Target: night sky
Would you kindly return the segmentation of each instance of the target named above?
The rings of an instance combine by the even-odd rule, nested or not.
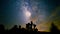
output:
[[[34,21],[32,22],[38,26],[36,27],[40,30],[38,31],[49,31],[49,29],[51,25],[52,21],[58,28],[59,29],[60,29],[59,25],[60,27],[60,0],[0,0],[0,24],[2,24],[6,26],[4,27],[8,29],[14,26],[15,25],[22,25],[20,26],[25,27],[25,24],[30,23],[30,21]]]

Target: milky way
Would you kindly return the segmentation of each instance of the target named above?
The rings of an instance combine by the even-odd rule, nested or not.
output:
[[[60,22],[59,24],[60,20],[60,1],[58,0],[1,0],[1,2],[0,0],[1,4],[0,8],[1,6],[0,17],[0,24],[1,24],[5,25],[8,30],[10,28],[14,26],[12,25],[22,25],[20,26],[25,27],[25,26],[26,23],[30,23],[30,21],[33,21],[34,24],[36,24],[39,31],[49,31],[50,27],[52,22],[54,22],[55,25],[58,26],[59,30],[60,29],[59,25],[60,27]]]
[[[23,18],[24,23],[29,23],[30,21],[33,21],[34,24],[36,24],[36,25],[40,25],[40,23],[45,23],[46,20],[46,11],[45,11],[46,9],[45,8],[47,8],[46,5],[44,4],[44,2],[41,2],[40,3],[32,0],[22,0],[22,2],[21,2],[21,8],[20,8],[22,10],[23,13],[22,14],[24,17]],[[31,13],[31,16],[28,17],[25,15],[26,14],[26,12],[30,12]],[[39,4],[41,4],[41,6]],[[40,8],[40,7],[42,7]],[[41,9],[41,8],[43,8]],[[38,5],[39,5],[39,6]],[[43,5],[44,5],[44,6]]]

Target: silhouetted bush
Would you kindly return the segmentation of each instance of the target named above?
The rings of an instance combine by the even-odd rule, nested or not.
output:
[[[35,23],[34,25],[33,22],[26,24],[26,28],[21,28],[21,26],[20,24],[18,28],[17,25],[15,25],[9,30],[5,30],[4,25],[1,24],[0,27],[0,33],[2,33],[2,32],[7,34],[11,34],[14,33],[12,34],[17,33],[22,33],[27,32],[25,33],[30,32],[35,32],[39,33],[41,31],[37,31],[39,30],[37,29]],[[60,32],[56,26],[55,26],[52,22],[50,31],[53,32]],[[31,27],[34,26],[34,28]]]
[[[57,26],[52,23],[51,26],[51,32],[59,32],[58,28],[57,27]]]

